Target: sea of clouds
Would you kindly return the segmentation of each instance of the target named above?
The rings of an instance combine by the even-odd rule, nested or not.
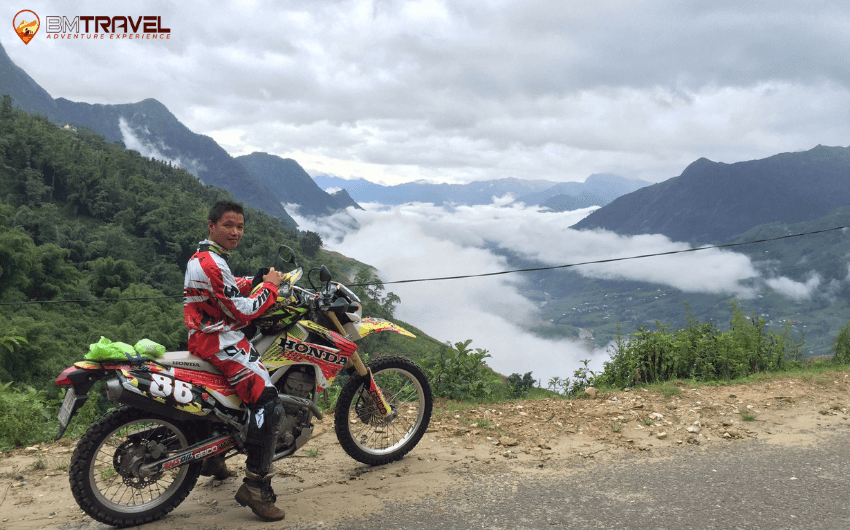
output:
[[[591,208],[567,212],[541,212],[539,207],[518,203],[508,196],[482,206],[438,206],[428,203],[412,203],[396,206],[361,204],[365,210],[351,209],[330,217],[308,219],[298,215],[297,206],[287,204],[287,210],[303,229],[320,233],[327,248],[376,267],[387,289],[402,298],[395,315],[442,341],[457,342],[472,338],[472,347],[485,348],[492,356],[487,363],[495,370],[504,374],[532,372],[545,385],[549,378],[571,376],[584,359],[590,359],[590,369],[600,370],[610,356],[608,348],[595,348],[578,339],[545,339],[529,331],[540,323],[540,306],[524,295],[523,273],[476,278],[396,284],[388,283],[403,280],[489,273],[512,269],[505,258],[492,250],[498,248],[553,266],[692,249],[688,243],[675,242],[662,235],[621,236],[604,230],[579,231],[569,228],[596,209]],[[667,286],[686,292],[722,294],[741,299],[753,298],[761,289],[770,288],[797,299],[805,299],[820,285],[816,279],[803,284],[784,277],[764,280],[748,256],[727,250],[709,249],[690,252],[582,266],[572,269],[589,278],[641,280]]]

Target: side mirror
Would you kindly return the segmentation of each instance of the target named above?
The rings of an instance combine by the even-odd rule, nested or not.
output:
[[[322,265],[320,269],[320,281],[323,283],[329,282],[332,278],[332,276],[330,272],[326,266]]]
[[[320,266],[322,267],[315,267],[311,268],[307,275],[307,280],[313,290],[319,290],[319,288],[313,284],[312,276],[314,271],[319,271],[319,276],[320,284],[319,286],[320,288],[322,283],[328,285],[332,277],[331,273],[325,265]]]
[[[296,259],[294,250],[287,246],[283,245],[278,248],[278,258],[282,260],[283,262],[291,264],[295,267],[299,266]]]

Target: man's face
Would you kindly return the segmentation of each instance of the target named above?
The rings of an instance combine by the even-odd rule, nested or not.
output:
[[[243,235],[244,223],[243,215],[232,211],[229,211],[224,213],[217,223],[208,222],[209,234],[209,239],[225,249],[230,250],[235,248]]]

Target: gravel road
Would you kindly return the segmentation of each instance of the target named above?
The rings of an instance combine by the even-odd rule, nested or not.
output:
[[[332,421],[319,422],[312,441],[294,456],[276,463],[275,489],[287,519],[278,523],[263,523],[232,499],[241,477],[220,481],[203,477],[185,501],[165,518],[142,527],[146,530],[375,529],[742,529],[850,529],[850,373],[844,371],[769,378],[763,381],[718,386],[677,383],[663,390],[634,389],[600,393],[573,400],[549,399],[480,404],[438,401],[428,433],[406,458],[384,466],[366,467],[344,453],[336,440]],[[68,467],[76,440],[66,439],[0,452],[0,530],[109,530],[83,513],[73,499],[68,482]],[[237,456],[228,463],[236,472],[244,469],[244,457]]]
[[[641,529],[664,530],[700,529],[847,530],[850,525],[850,427],[841,427],[813,433],[808,444],[781,446],[759,442],[704,448],[694,447],[673,452],[659,458],[625,457],[579,469],[564,469],[562,473],[530,478],[526,475],[509,474],[469,477],[469,486],[450,490],[444,495],[412,503],[394,503],[363,520],[346,520],[322,528],[342,529],[547,529]]]

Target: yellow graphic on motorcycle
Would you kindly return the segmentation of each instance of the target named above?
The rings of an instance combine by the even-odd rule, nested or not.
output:
[[[390,331],[412,338],[416,338],[414,334],[391,322],[383,319],[373,318],[365,318],[359,323],[358,330],[361,337],[364,337],[372,333],[386,331]]]
[[[259,317],[255,318],[252,323],[265,333],[269,334],[282,331],[296,322],[309,310],[309,304],[300,302],[294,293],[293,287],[303,273],[300,268],[284,274],[281,283],[278,288],[278,296],[276,302]],[[262,284],[255,287],[251,294],[262,288]]]

